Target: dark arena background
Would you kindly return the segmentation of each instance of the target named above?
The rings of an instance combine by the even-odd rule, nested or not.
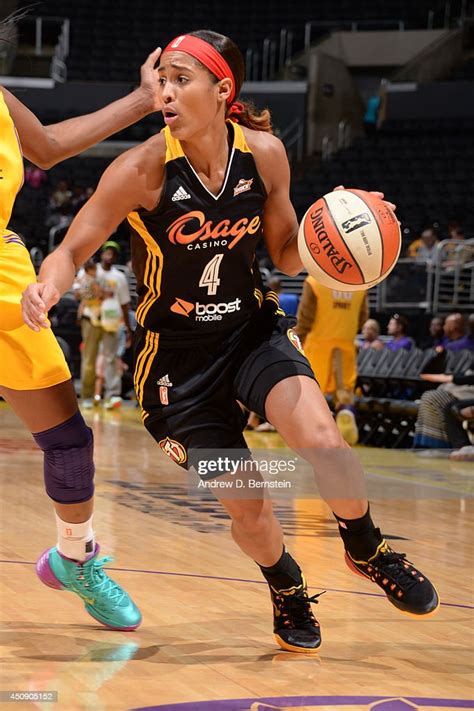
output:
[[[403,236],[400,257],[390,276],[367,292],[368,317],[375,322],[377,348],[361,321],[356,334],[357,381],[348,408],[356,453],[364,466],[372,512],[392,547],[406,552],[436,584],[442,602],[435,618],[419,620],[401,614],[386,601],[382,590],[348,570],[335,523],[302,459],[289,485],[271,493],[287,546],[305,571],[311,593],[326,591],[314,609],[323,630],[323,644],[318,655],[295,654],[274,643],[268,588],[257,567],[232,541],[229,516],[210,488],[203,490],[177,463],[180,454],[163,445],[167,459],[142,425],[133,382],[133,349],[123,340],[120,356],[121,395],[104,400],[98,363],[95,397],[90,403],[81,398],[81,359],[84,353],[79,294],[71,288],[50,312],[51,323],[71,370],[82,411],[95,436],[95,529],[112,576],[132,594],[144,617],[136,631],[108,630],[87,616],[78,597],[46,588],[34,575],[35,559],[55,542],[54,516],[43,486],[41,452],[5,401],[0,402],[1,544],[0,610],[2,627],[1,708],[78,710],[261,711],[267,710],[396,711],[473,708],[473,565],[472,554],[474,469],[474,0],[282,0],[166,3],[161,0],[0,0],[0,22],[13,15],[17,20],[0,24],[0,82],[46,125],[94,111],[133,91],[140,84],[140,67],[150,52],[180,34],[207,28],[231,37],[242,51],[247,71],[240,98],[271,110],[274,132],[285,146],[291,168],[291,199],[299,221],[313,202],[338,186],[381,192],[395,205]],[[117,156],[164,129],[163,115],[157,111],[79,155],[43,171],[25,160],[25,182],[16,200],[9,227],[24,240],[37,274],[45,257],[61,243],[74,217],[94,192],[102,173]],[[256,251],[262,281],[278,292],[283,309],[300,318],[307,273],[289,277],[276,269],[262,240]],[[245,439],[259,461],[291,458],[294,454],[271,424],[249,412]],[[116,267],[127,279],[132,313],[137,307],[136,280],[130,262],[129,226],[123,222],[111,238],[118,246]],[[341,406],[335,393],[324,393],[336,419]],[[161,391],[172,387],[173,373],[163,374]],[[432,394],[452,393],[446,404]],[[407,347],[391,347],[403,337]]]

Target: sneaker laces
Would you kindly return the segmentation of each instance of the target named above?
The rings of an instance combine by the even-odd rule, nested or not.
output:
[[[94,605],[99,607],[103,606],[110,610],[110,603],[114,609],[118,606],[124,597],[125,593],[123,589],[108,576],[103,569],[104,564],[113,561],[113,558],[106,556],[105,557],[78,565],[76,577],[80,585],[88,590],[95,598]],[[108,604],[105,604],[105,598]],[[101,599],[103,602],[100,606]]]
[[[308,596],[306,587],[293,595],[286,595],[276,594],[276,599],[280,604],[282,611],[283,624],[287,625],[296,626],[309,625],[314,626],[318,624],[312,612],[310,604],[319,604],[318,598],[327,591],[323,591],[312,596]],[[289,612],[285,610],[286,602],[289,606]]]
[[[398,553],[391,550],[382,553],[381,552],[374,563],[370,564],[374,569],[378,569],[384,576],[390,576],[395,583],[404,591],[409,589],[424,579],[421,575],[414,567],[412,563],[406,559],[406,553]]]

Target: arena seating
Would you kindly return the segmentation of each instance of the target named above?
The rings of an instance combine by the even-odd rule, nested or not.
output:
[[[355,403],[358,415],[360,443],[380,447],[407,448],[412,446],[414,427],[417,418],[419,398],[425,390],[432,389],[437,386],[420,379],[419,374],[425,372],[448,373],[463,372],[473,365],[473,354],[466,349],[458,352],[446,351],[439,352],[432,348],[421,350],[416,348],[410,351],[402,350],[393,352],[388,350],[377,351],[373,349],[361,350],[358,355],[358,376],[356,388],[357,395]]]
[[[474,214],[470,207],[474,190],[474,167],[471,157],[474,147],[474,132],[465,130],[459,125],[452,131],[440,130],[439,125],[437,133],[426,132],[420,122],[417,126],[400,126],[400,131],[382,132],[375,136],[357,139],[349,148],[339,151],[330,159],[320,164],[314,159],[313,163],[308,162],[304,176],[300,181],[293,179],[292,198],[300,218],[315,198],[331,190],[338,184],[370,190],[376,189],[384,191],[387,197],[397,204],[406,243],[412,240],[423,226],[437,222],[444,234],[449,220],[459,220],[463,225],[466,236],[474,236]]]
[[[435,9],[435,19],[441,21],[442,0],[387,0],[383,3],[374,3],[369,0],[341,0],[337,4],[330,0],[321,0],[316,4],[311,0],[302,0],[298,3],[279,0],[268,0],[264,3],[247,0],[233,4],[210,0],[170,6],[164,3],[151,3],[146,0],[135,0],[132,7],[127,0],[83,0],[66,4],[61,0],[44,0],[33,7],[32,14],[65,17],[71,18],[71,38],[68,65],[68,79],[80,80],[137,81],[137,70],[144,58],[154,47],[180,33],[209,26],[232,37],[244,52],[248,48],[261,49],[264,38],[269,37],[278,40],[282,26],[293,32],[293,50],[298,51],[303,45],[305,24],[308,20],[316,22],[331,22],[331,28],[344,27],[344,22],[357,20],[362,28],[365,21],[370,28],[385,27],[384,21],[403,18],[407,29],[426,27],[428,12]],[[461,0],[452,0],[451,16],[459,14]],[[314,40],[329,28],[316,27],[313,34]],[[30,0],[21,0],[20,6],[31,6]]]
[[[16,200],[11,222],[12,229],[20,233],[24,238],[28,248],[35,246],[40,248],[45,255],[48,251],[48,238],[49,228],[46,224],[50,197],[56,184],[64,178],[70,186],[80,185],[84,188],[90,186],[95,187],[110,160],[102,158],[74,158],[62,162],[48,171],[48,182],[39,189],[33,189],[26,182]]]
[[[471,56],[463,63],[456,69],[451,78],[453,80],[474,80],[474,57]]]

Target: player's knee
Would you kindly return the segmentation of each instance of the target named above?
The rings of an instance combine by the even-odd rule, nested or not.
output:
[[[326,424],[321,424],[313,425],[308,422],[306,427],[300,429],[298,433],[298,440],[291,445],[294,449],[301,450],[309,455],[316,450],[325,449],[336,449],[345,447],[344,441],[335,423],[332,419]]]
[[[264,530],[270,525],[274,515],[271,503],[268,499],[256,500],[242,501],[230,511],[233,524],[237,525],[239,529],[244,531],[249,534],[257,535]]]
[[[59,503],[67,504],[78,503],[89,500],[92,496],[94,491],[93,480],[94,473],[93,452],[93,436],[92,431],[85,423],[81,414],[78,410],[71,418],[57,426],[42,432],[33,435],[36,442],[44,453],[44,475],[46,491],[49,497]]]
[[[338,449],[347,447],[335,423],[327,427],[319,429],[318,430],[315,436],[316,442],[316,447],[320,449]]]

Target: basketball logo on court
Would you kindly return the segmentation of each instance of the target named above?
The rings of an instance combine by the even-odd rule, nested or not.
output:
[[[289,339],[292,344],[298,351],[304,355],[304,351],[299,337],[296,333],[291,327],[287,332],[287,335]]]
[[[166,437],[158,443],[163,452],[178,464],[184,464],[187,460],[187,453],[183,445],[175,440]]]
[[[406,697],[318,696],[311,696],[299,697],[293,696],[289,697],[256,698],[217,700],[191,703],[180,703],[138,708],[133,711],[192,711],[224,711],[228,709],[238,709],[242,711],[275,711],[279,709],[283,711],[297,711],[301,709],[315,711],[323,707],[328,710],[341,711],[346,708],[368,711],[421,711],[425,708],[430,709],[434,707],[447,710],[462,708],[474,708],[470,701],[457,699],[417,698]]]

